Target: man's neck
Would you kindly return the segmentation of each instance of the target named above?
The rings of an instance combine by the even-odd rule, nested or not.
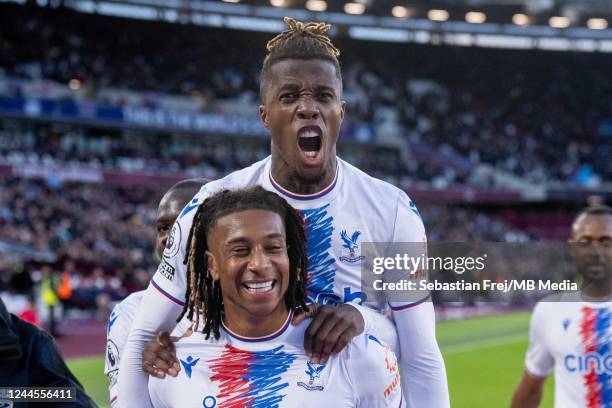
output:
[[[603,283],[589,283],[584,285],[581,290],[582,296],[585,300],[596,301],[609,301],[612,297],[612,293],[610,289],[611,282],[607,282]]]
[[[274,181],[286,190],[295,194],[306,195],[314,194],[323,190],[333,182],[336,174],[337,161],[335,156],[325,165],[322,176],[318,179],[314,180],[307,180],[296,174],[294,170],[279,158],[278,160],[272,155],[271,173]]]
[[[244,311],[225,306],[223,321],[225,326],[232,332],[242,337],[253,337],[251,338],[264,337],[270,335],[281,329],[288,319],[289,313],[283,302],[282,307],[266,316],[256,316]]]

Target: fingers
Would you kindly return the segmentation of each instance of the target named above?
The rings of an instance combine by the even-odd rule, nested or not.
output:
[[[171,336],[167,331],[163,331],[158,335],[157,342],[162,348],[158,359],[163,359],[167,364],[172,365],[168,372],[171,376],[176,376],[180,370],[179,362],[176,356],[175,348],[173,343],[178,341],[179,337]]]
[[[152,352],[148,350],[143,353],[143,369],[149,372],[153,370],[156,377],[160,378],[164,378],[166,373],[174,377],[178,374],[179,368],[177,363],[175,363],[174,354],[171,352],[162,348],[159,348]]]
[[[315,303],[311,303],[313,304],[308,305],[309,310],[308,312],[304,311],[295,314],[292,320],[292,323],[294,326],[297,325],[307,318],[312,317],[316,315],[318,310],[322,305]]]
[[[316,314],[305,332],[304,345],[306,353],[314,363],[320,364],[323,356],[322,355],[323,349],[326,344],[329,348],[328,342],[334,342],[331,347],[335,346],[335,340],[331,339],[327,339],[328,334],[339,321],[339,317],[336,313],[336,308],[328,305],[317,308],[317,314]],[[329,356],[327,354],[325,361]]]
[[[167,331],[163,331],[158,334],[157,339],[157,344],[162,347],[169,349],[174,350],[174,347],[172,338],[168,332]]]
[[[349,323],[342,320],[340,316],[331,314],[320,327],[314,339],[312,352],[313,356],[313,362],[320,364],[326,364],[327,361],[331,353],[335,346],[340,335],[350,327]]]
[[[343,350],[348,344],[358,333],[355,334],[352,330],[347,330],[342,333],[342,334],[338,336],[338,340],[336,344],[331,352],[331,354],[336,354]]]
[[[155,341],[149,342],[145,347],[142,358],[142,368],[147,373],[158,378],[164,378],[166,374],[176,377],[180,370],[180,366],[176,357],[175,350],[168,332],[162,332]]]
[[[327,306],[318,305],[311,323],[305,332],[304,337],[304,346],[306,353],[313,362],[317,364],[326,364],[331,354],[335,354],[341,351],[354,337],[362,332],[364,323],[361,314],[356,308],[349,305]]]

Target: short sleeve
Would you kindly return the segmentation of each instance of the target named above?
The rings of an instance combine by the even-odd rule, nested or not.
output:
[[[529,343],[525,363],[525,367],[528,373],[536,377],[545,378],[549,376],[554,367],[554,359],[550,352],[544,335],[545,329],[545,317],[546,303],[538,303],[535,308],[531,317],[529,336]]]

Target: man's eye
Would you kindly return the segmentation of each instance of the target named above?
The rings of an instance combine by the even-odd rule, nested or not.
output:
[[[235,255],[244,255],[248,254],[249,250],[249,248],[245,247],[237,247],[232,249],[232,253]]]
[[[324,93],[319,94],[319,98],[325,100],[329,100],[333,98],[333,94],[332,94],[328,92],[324,92]]]
[[[296,99],[298,96],[298,94],[296,93],[284,93],[286,94],[282,94],[280,99],[283,101],[287,101]]]
[[[612,240],[610,239],[605,239],[601,241],[600,240],[601,245],[606,248],[611,248],[612,246]]]

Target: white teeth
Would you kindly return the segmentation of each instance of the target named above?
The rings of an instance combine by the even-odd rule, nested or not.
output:
[[[304,153],[307,157],[312,158],[316,157],[317,152],[315,151],[305,151]]]
[[[311,130],[307,130],[309,131],[305,131],[300,134],[300,137],[308,138],[317,137],[319,136],[319,133],[315,131]]]
[[[249,291],[256,292],[263,292],[267,291],[271,289],[274,281],[266,281],[268,282],[250,283],[245,283],[244,286],[246,286]]]

